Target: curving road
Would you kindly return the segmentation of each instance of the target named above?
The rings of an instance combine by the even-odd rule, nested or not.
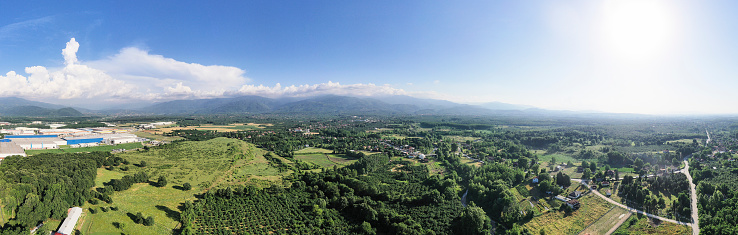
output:
[[[685,167],[681,172],[685,174],[689,182],[690,187],[691,201],[691,210],[693,225],[692,224],[693,235],[698,235],[699,233],[699,221],[697,203],[696,187],[693,182],[693,180],[690,174],[689,173],[689,167],[688,162],[686,157],[684,160]],[[708,134],[708,138],[709,140],[709,136]]]
[[[633,208],[627,206],[619,203],[603,195],[596,190],[592,190],[587,184],[588,183],[584,182],[580,179],[571,179],[572,181],[576,181],[581,183],[596,195],[613,204],[620,207],[625,209],[633,213],[639,213],[647,216],[652,218],[659,219],[659,220],[678,224],[683,225],[692,226],[692,224],[678,221],[662,217],[655,215]]]

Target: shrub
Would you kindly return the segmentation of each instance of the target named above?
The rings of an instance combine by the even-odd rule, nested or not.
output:
[[[157,184],[158,187],[165,187],[167,185],[167,181],[165,177],[164,176],[160,176],[158,179]]]
[[[143,223],[146,226],[152,226],[154,223],[154,218],[151,216],[150,216],[146,218]]]

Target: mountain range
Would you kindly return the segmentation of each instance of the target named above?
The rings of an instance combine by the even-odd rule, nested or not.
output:
[[[554,116],[571,115],[578,112],[544,110],[532,106],[518,105],[495,102],[476,105],[461,104],[443,100],[423,99],[407,96],[357,97],[330,95],[298,98],[269,98],[257,96],[246,96],[225,98],[178,100],[156,103],[141,108],[93,110],[69,107],[12,97],[0,98],[0,116],[78,116],[101,115],[179,115],[202,114],[252,114],[321,115],[365,115],[369,114],[382,115],[468,115],[519,116],[523,115],[544,116]]]
[[[38,116],[83,116],[84,114],[76,109],[59,105],[52,104],[41,102],[25,100],[25,99],[13,97],[0,97],[0,116],[29,116],[33,117]]]

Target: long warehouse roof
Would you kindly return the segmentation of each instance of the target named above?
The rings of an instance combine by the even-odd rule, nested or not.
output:
[[[56,144],[62,142],[66,142],[66,141],[59,138],[31,138],[29,139],[12,139],[12,142],[16,144]]]
[[[59,136],[57,135],[6,135],[5,138],[10,139],[21,139],[38,138],[55,138]]]
[[[99,134],[95,135],[90,135],[75,137],[68,137],[64,139],[68,140],[72,140],[87,139],[104,138],[102,139],[119,138],[136,138],[137,136],[133,134]]]
[[[25,155],[25,153],[23,149],[18,145],[14,143],[10,142],[0,142],[0,154],[16,154],[16,153],[20,154]]]

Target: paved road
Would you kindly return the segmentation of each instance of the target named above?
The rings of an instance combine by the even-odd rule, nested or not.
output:
[[[616,205],[629,211],[632,213],[638,213],[643,214],[649,217],[672,223],[674,223],[682,225],[692,226],[692,224],[690,223],[686,223],[666,218],[655,215],[633,208],[627,206],[619,203],[601,194],[597,191],[596,190],[592,190],[586,183],[587,182],[582,182],[581,179],[571,179],[572,181],[576,181],[581,183],[584,185],[592,192],[596,195],[611,203]]]
[[[688,162],[685,157],[684,162],[685,166],[684,170],[680,171],[685,174],[689,182],[690,187],[691,201],[691,209],[693,225],[692,227],[693,233],[693,235],[698,235],[699,233],[699,221],[697,203],[696,187],[693,182],[693,180],[690,174],[689,173],[689,167]]]

